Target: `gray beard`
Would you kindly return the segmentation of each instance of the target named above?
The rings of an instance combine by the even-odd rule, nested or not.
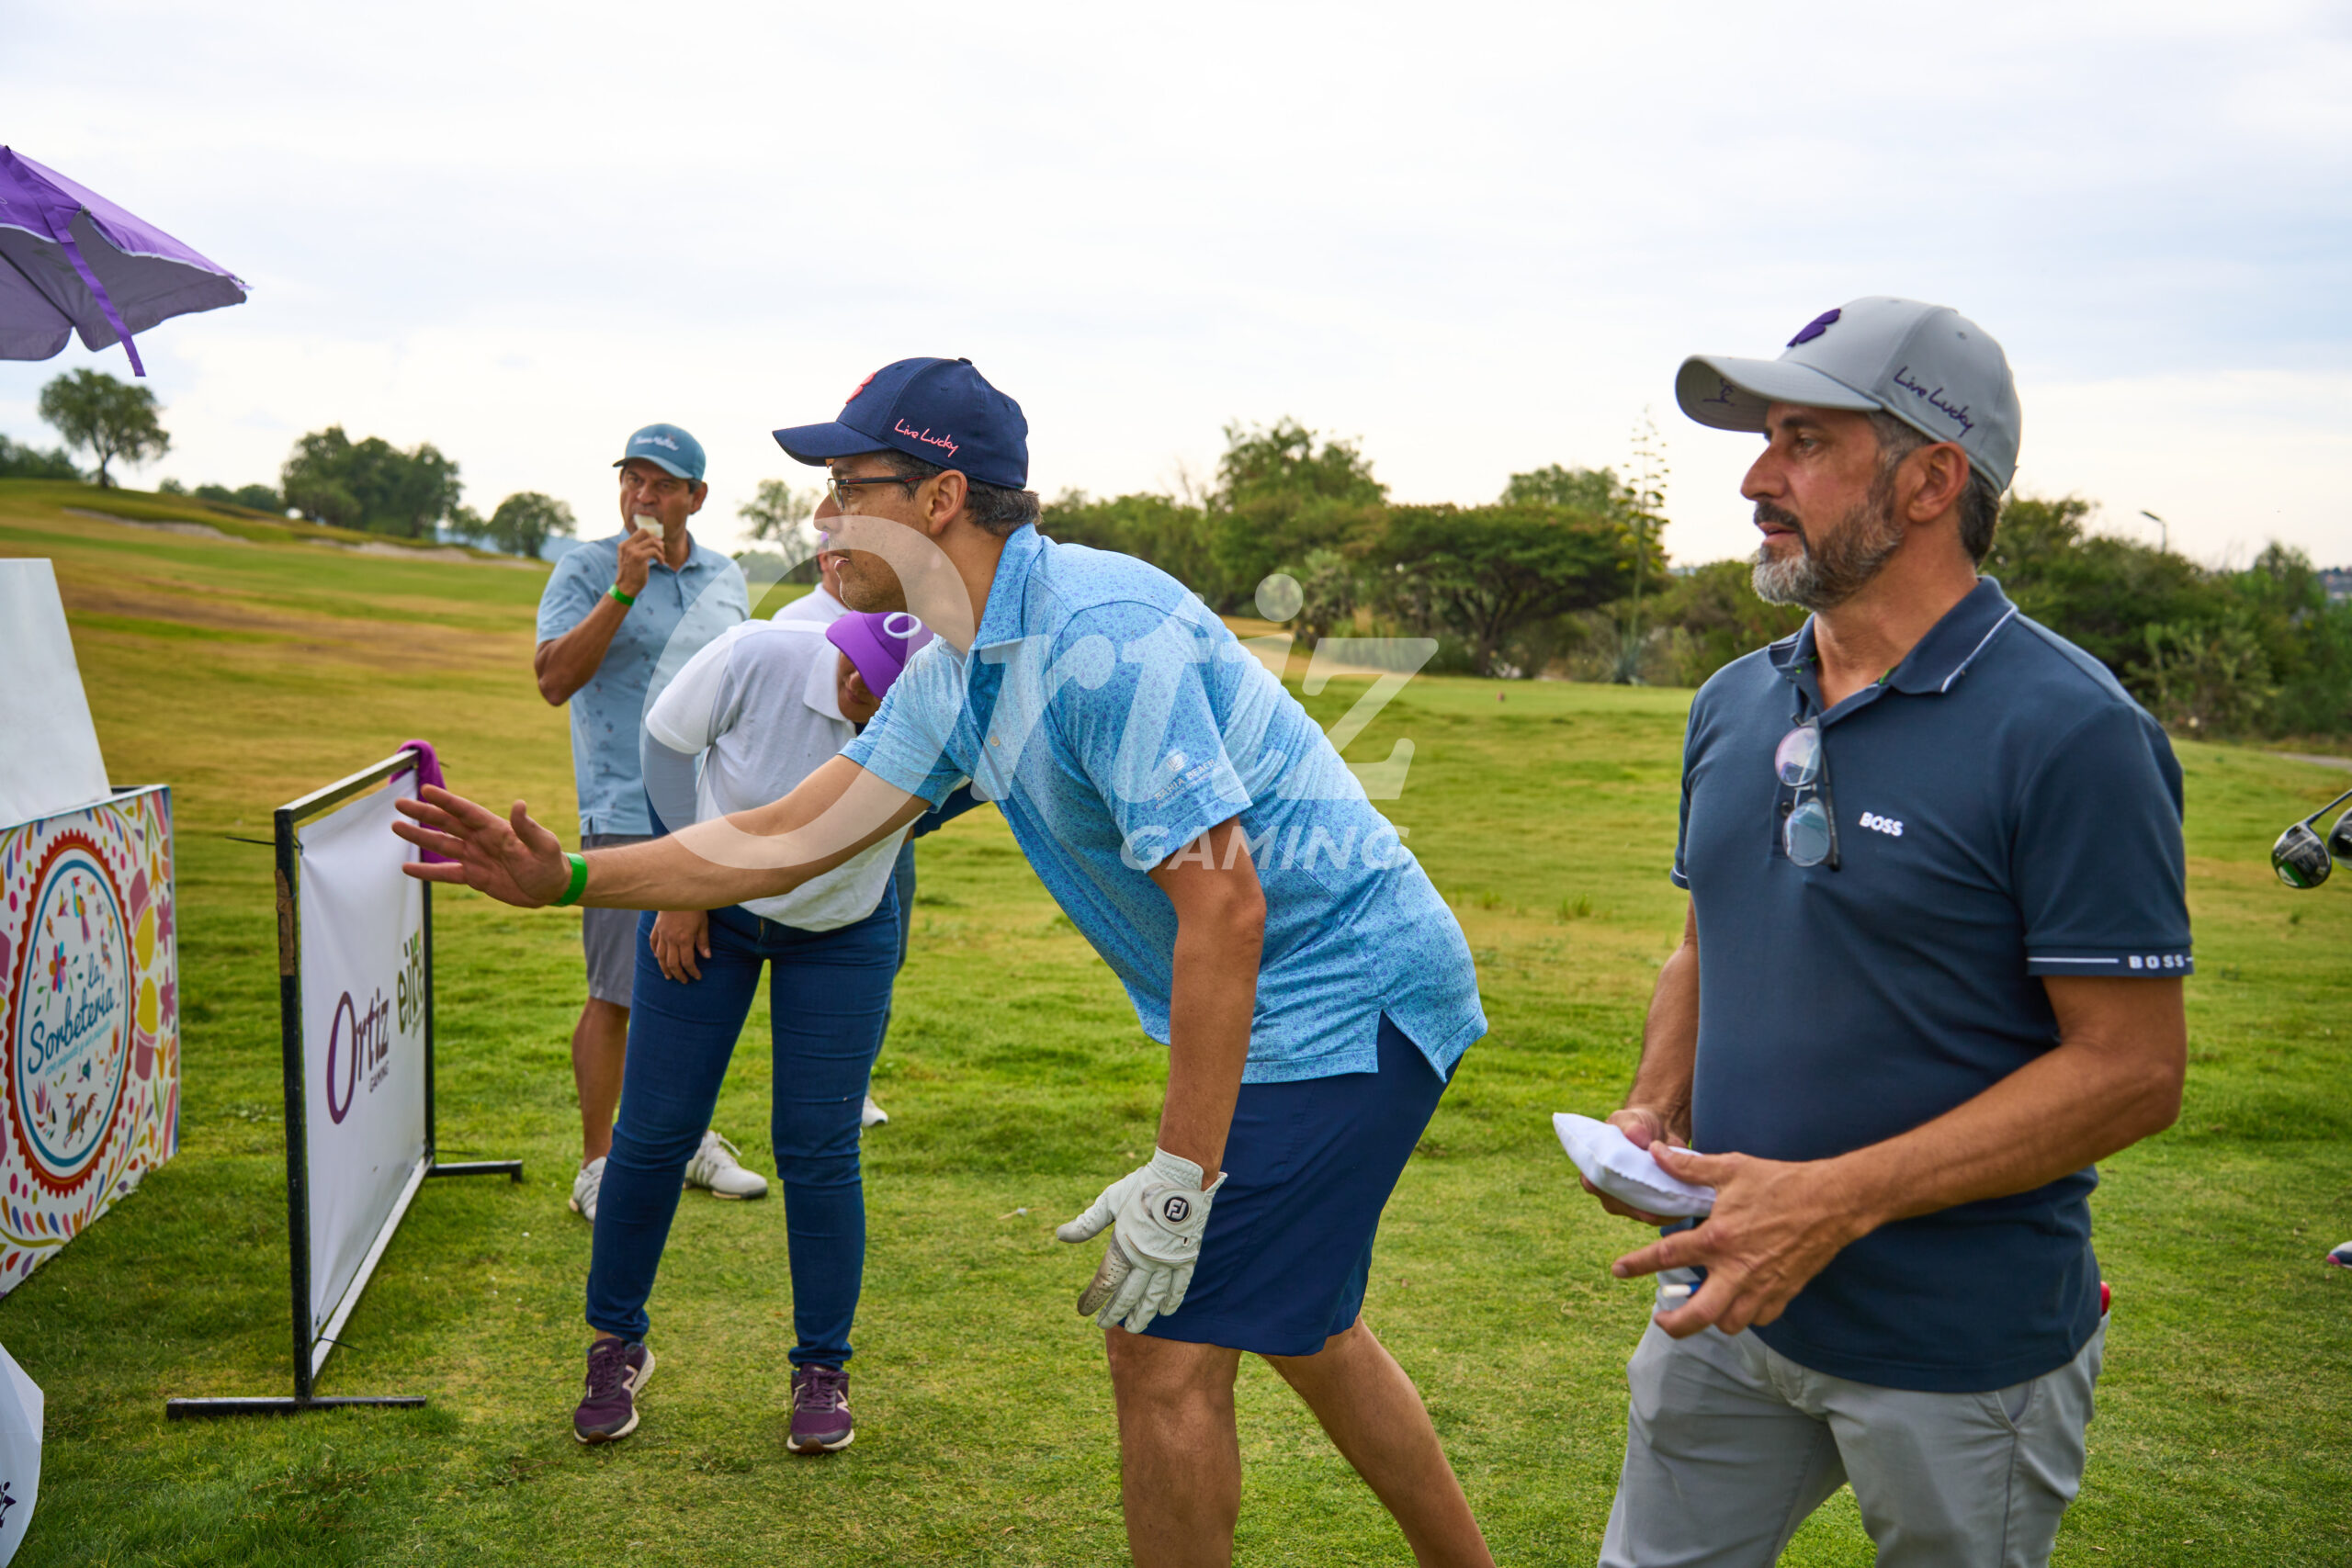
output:
[[[1874,482],[1869,494],[1835,526],[1822,533],[1818,549],[1810,535],[1799,531],[1800,550],[1793,556],[1774,559],[1764,544],[1755,555],[1751,581],[1754,592],[1767,603],[1793,604],[1815,611],[1834,607],[1851,598],[1877,576],[1905,540],[1905,529],[1894,513],[1891,474]]]

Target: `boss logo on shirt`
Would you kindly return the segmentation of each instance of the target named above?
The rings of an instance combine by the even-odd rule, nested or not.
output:
[[[1860,817],[1860,827],[1898,838],[1903,837],[1904,824],[1901,820],[1890,818],[1866,810]]]
[[[2188,967],[2190,961],[2188,953],[2152,953],[2144,955],[2135,954],[2128,956],[2127,963],[2129,967],[2135,970],[2175,970]]]

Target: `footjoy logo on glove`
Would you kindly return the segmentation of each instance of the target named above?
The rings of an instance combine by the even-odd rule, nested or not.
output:
[[[1182,1196],[1171,1196],[1167,1200],[1163,1209],[1164,1219],[1170,1224],[1179,1224],[1188,1217],[1190,1212],[1189,1203]]]

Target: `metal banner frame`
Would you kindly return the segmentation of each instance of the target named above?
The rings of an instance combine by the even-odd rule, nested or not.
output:
[[[420,764],[417,751],[404,750],[275,810],[275,874],[285,1114],[294,1385],[292,1396],[174,1398],[167,1401],[166,1418],[243,1414],[293,1414],[311,1409],[358,1406],[423,1407],[423,1395],[320,1396],[313,1392],[318,1375],[424,1179],[503,1173],[517,1183],[523,1179],[521,1160],[441,1163],[436,1156],[435,1058],[435,1027],[431,883],[422,884],[424,984],[424,1135],[422,1155],[325,1325],[314,1341],[310,1332],[310,1205],[301,988],[299,854],[295,833],[301,822],[319,816]]]

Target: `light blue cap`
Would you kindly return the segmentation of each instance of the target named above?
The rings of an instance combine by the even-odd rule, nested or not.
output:
[[[706,456],[698,441],[681,427],[668,423],[655,423],[640,428],[629,438],[622,458],[616,460],[615,468],[635,457],[650,461],[673,476],[700,483],[706,475]]]
[[[1849,302],[1805,323],[1777,360],[1695,355],[1685,361],[1676,379],[1677,399],[1686,415],[1720,429],[1761,432],[1767,405],[1774,402],[1893,414],[1937,441],[1955,443],[2003,491],[2014,479],[2021,439],[2021,416],[2015,381],[2000,345],[1978,325],[1949,308],[1889,297],[1870,297]]]

